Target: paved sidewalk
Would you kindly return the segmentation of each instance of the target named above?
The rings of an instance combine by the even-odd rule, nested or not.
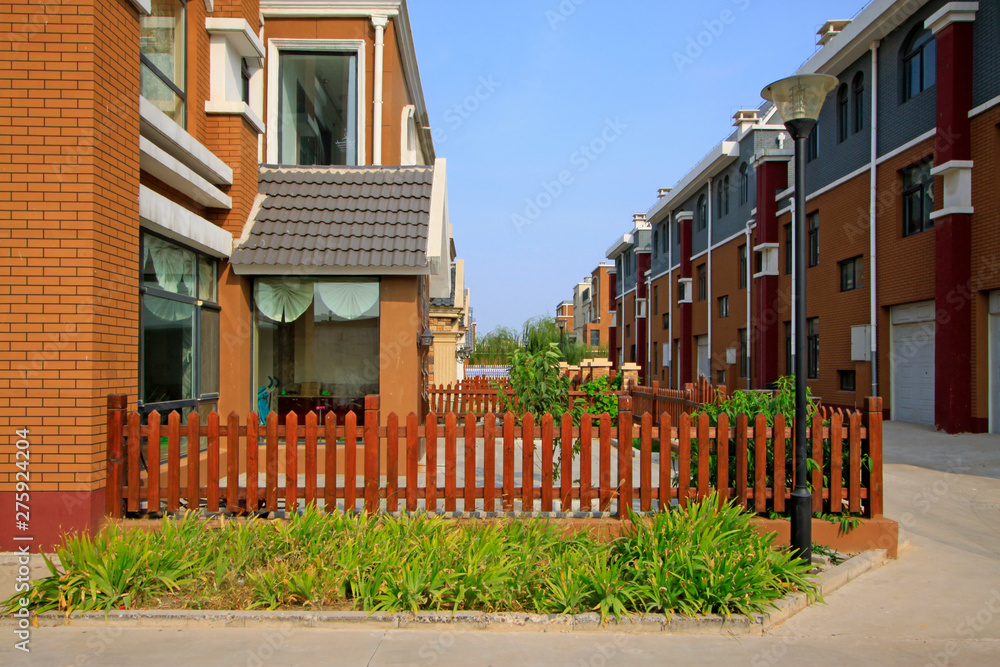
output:
[[[256,629],[46,628],[33,630],[30,656],[13,651],[11,637],[0,645],[0,665],[133,665],[139,658],[144,664],[279,665],[590,665],[707,664],[774,665],[800,661],[810,664],[1000,665],[1000,436],[949,436],[911,425],[886,424],[886,514],[900,521],[902,532],[912,545],[899,560],[867,575],[830,596],[826,605],[813,605],[764,637],[697,637],[598,633],[550,634],[521,633],[297,629],[289,631]]]

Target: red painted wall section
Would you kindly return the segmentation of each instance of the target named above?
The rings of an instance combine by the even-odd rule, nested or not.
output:
[[[937,320],[935,343],[935,425],[949,433],[967,432],[972,426],[971,342],[972,338],[971,250],[971,214],[953,214],[935,219],[935,293]],[[968,113],[972,106],[972,59],[973,23],[956,21],[937,33],[937,135],[935,163],[940,165],[956,160],[971,160],[971,128]]]
[[[687,294],[689,302],[679,304],[680,318],[679,349],[679,382],[680,386],[694,381],[693,374],[693,346],[692,332],[693,328],[691,294]],[[680,250],[681,254],[680,267],[680,277],[690,279],[692,275],[691,257],[692,253],[692,219],[680,221],[681,231]],[[694,288],[691,283],[689,290]]]
[[[778,276],[764,276],[753,281],[752,343],[753,357],[752,387],[765,388],[779,378],[779,355],[784,348],[780,340],[780,330]],[[777,217],[776,193],[788,188],[788,163],[784,161],[766,161],[757,166],[757,227],[755,237],[756,244],[767,243],[779,243],[779,228]],[[747,260],[754,262],[752,255]]]
[[[609,339],[609,360],[612,364],[612,368],[617,369],[618,365],[617,342],[617,326],[609,326],[608,341]],[[614,312],[617,308],[617,277],[615,273],[608,273],[608,283],[607,296],[609,309]]]

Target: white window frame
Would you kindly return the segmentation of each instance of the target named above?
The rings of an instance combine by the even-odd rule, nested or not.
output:
[[[365,84],[366,73],[365,52],[366,40],[306,39],[268,39],[267,50],[267,88],[266,155],[268,164],[278,164],[278,143],[277,134],[279,129],[278,114],[279,90],[278,92],[279,62],[281,51],[309,51],[331,53],[352,54],[357,57],[357,106],[357,166],[368,165],[366,153],[366,112],[367,102]]]

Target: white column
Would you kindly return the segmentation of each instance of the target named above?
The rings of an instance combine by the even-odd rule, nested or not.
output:
[[[373,148],[372,165],[383,165],[382,144],[383,69],[384,55],[384,31],[388,21],[388,17],[375,15],[371,19],[375,32],[374,77],[373,106]]]

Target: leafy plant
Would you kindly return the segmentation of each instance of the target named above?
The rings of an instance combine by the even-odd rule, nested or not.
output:
[[[570,378],[562,376],[560,365],[561,360],[557,344],[551,343],[547,349],[531,352],[524,349],[517,349],[513,354],[508,381],[513,394],[509,395],[497,385],[498,395],[503,410],[511,412],[521,417],[526,414],[530,414],[540,420],[544,414],[550,414],[557,423],[564,413],[572,410],[574,406],[570,404]]]

